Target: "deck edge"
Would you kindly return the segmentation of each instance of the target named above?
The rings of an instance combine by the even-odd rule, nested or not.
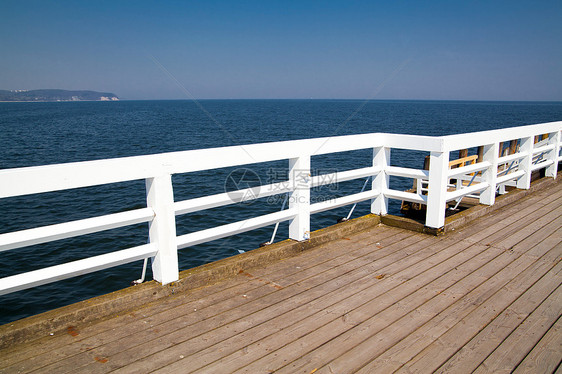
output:
[[[15,344],[24,344],[54,334],[62,332],[71,327],[91,323],[121,314],[125,314],[143,305],[151,303],[170,295],[203,287],[237,275],[242,270],[262,265],[285,258],[292,257],[302,252],[353,233],[360,232],[379,225],[381,221],[380,216],[371,214],[311,232],[311,239],[303,242],[299,242],[289,239],[207,264],[180,272],[180,277],[178,281],[162,286],[157,281],[149,281],[139,285],[129,287],[28,317],[0,326],[0,350]]]
[[[473,221],[494,211],[502,208],[536,191],[544,189],[556,184],[562,180],[562,171],[557,174],[557,178],[544,177],[533,181],[529,189],[515,189],[505,194],[496,197],[494,205],[484,205],[482,204],[471,207],[465,210],[446,217],[444,226],[438,229],[427,227],[421,222],[412,218],[400,216],[386,215],[381,217],[381,223],[385,225],[431,235],[442,235],[448,232],[454,231],[469,224]]]
[[[234,276],[242,270],[263,265],[278,260],[294,256],[302,252],[353,233],[359,232],[381,224],[434,235],[442,233],[429,231],[423,224],[411,219],[389,215],[381,216],[370,214],[312,232],[310,240],[302,242],[293,241],[289,239],[181,272],[179,281],[163,286],[153,280],[139,285],[126,288],[28,317],[0,326],[0,350],[14,344],[23,344],[64,330],[71,326],[90,323],[120,314],[124,314],[142,305],[154,302],[166,296],[203,287]],[[536,191],[544,189],[558,183],[562,178],[562,172],[555,178],[542,178],[533,182],[529,190],[514,190],[504,195],[498,196],[493,206],[479,205],[447,218],[442,232],[446,233],[467,225],[474,220],[503,207]]]
[[[500,195],[496,197],[494,205],[486,205],[480,204],[446,218],[445,223],[444,232],[453,231],[468,224],[476,219],[486,215],[493,211],[500,209],[514,202],[539,190],[542,190],[559,183],[562,177],[562,172],[559,172],[556,179],[548,177],[543,177],[532,182],[529,189],[515,189],[503,195]]]

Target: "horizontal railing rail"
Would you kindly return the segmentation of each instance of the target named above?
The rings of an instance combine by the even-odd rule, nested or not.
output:
[[[377,133],[246,145],[73,163],[0,170],[0,198],[4,198],[145,179],[147,207],[133,210],[41,227],[0,234],[0,252],[142,223],[148,223],[148,244],[6,277],[0,280],[0,295],[146,258],[152,258],[153,278],[164,284],[178,280],[178,250],[199,244],[289,220],[289,238],[300,241],[310,239],[310,215],[363,201],[370,201],[372,214],[387,215],[389,198],[426,205],[425,226],[438,229],[444,226],[447,203],[453,200],[460,201],[464,196],[478,197],[480,204],[493,205],[498,188],[506,184],[525,189],[530,188],[531,172],[544,168],[546,176],[556,178],[560,156],[562,121],[542,124],[438,137]],[[288,161],[288,173],[285,181],[179,201],[174,200],[172,175],[276,161]],[[178,236],[176,232],[176,216],[268,197],[287,194],[288,207],[283,210]],[[311,156],[363,149],[372,149],[372,163],[355,169],[313,176],[311,172]],[[311,189],[336,181],[341,182],[370,178],[370,183],[360,192],[313,203],[310,197]],[[398,149],[429,152],[429,171],[391,164],[391,149]],[[451,151],[479,147],[483,150],[475,164],[449,168]],[[391,189],[390,177],[408,178],[418,181],[415,192]],[[517,152],[502,156],[501,142],[517,141]],[[545,140],[535,144],[535,136],[546,136]]]
[[[47,226],[8,233],[0,235],[0,252],[12,249],[14,249],[69,238],[112,229],[151,221],[154,216],[154,211],[150,208],[144,208],[135,210],[112,214]]]

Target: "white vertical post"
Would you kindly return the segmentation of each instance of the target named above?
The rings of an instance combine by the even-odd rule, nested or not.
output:
[[[534,142],[534,138],[532,135],[531,137],[521,138],[520,152],[526,152],[527,155],[519,161],[518,169],[525,171],[525,174],[517,180],[516,187],[520,189],[528,189],[530,188],[532,168],[532,163]]]
[[[483,145],[482,161],[486,161],[490,163],[489,167],[482,171],[482,183],[488,183],[488,186],[485,190],[481,191],[479,201],[482,204],[489,205],[493,205],[495,202],[496,189],[496,185],[498,170],[499,146],[498,143]]]
[[[156,244],[158,251],[152,262],[153,275],[154,279],[164,284],[179,280],[177,248],[173,190],[172,184],[171,175],[167,174],[151,178],[146,179],[147,201],[147,205],[154,210],[155,215],[149,226],[149,236],[150,242]]]
[[[389,186],[389,176],[386,172],[387,168],[390,164],[390,148],[386,147],[377,147],[373,149],[373,167],[381,167],[381,171],[373,177],[372,186],[372,190],[377,190],[379,194],[371,203],[371,213],[381,215],[386,215],[388,212],[388,198],[384,195]]]
[[[310,239],[310,187],[311,183],[310,158],[308,154],[303,156],[289,159],[289,181],[293,191],[289,199],[289,208],[296,208],[297,212],[297,216],[290,221],[289,226],[289,237],[294,240],[301,241]]]
[[[429,180],[427,204],[426,222],[425,225],[431,228],[440,228],[444,226],[445,221],[446,199],[448,176],[449,152],[450,151],[446,150],[442,152],[430,152]]]
[[[550,133],[549,136],[548,142],[550,145],[554,145],[554,149],[550,151],[548,155],[548,159],[552,160],[554,163],[546,168],[545,176],[549,177],[556,178],[558,170],[558,160],[560,149],[560,141],[561,143],[560,134],[560,129],[554,133]]]

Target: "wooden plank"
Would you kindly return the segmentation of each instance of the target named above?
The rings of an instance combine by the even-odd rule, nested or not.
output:
[[[91,338],[84,341],[79,345],[73,345],[68,356],[60,356],[54,357],[54,362],[49,365],[41,360],[43,357],[19,363],[18,370],[28,370],[37,367],[38,372],[53,372],[62,373],[69,372],[95,361],[95,357],[105,357],[109,356],[102,347],[113,347],[117,350],[123,350],[129,345],[134,347],[144,342],[143,338],[150,340],[152,336],[159,337],[160,331],[174,330],[176,323],[181,326],[194,324],[201,318],[212,318],[223,308],[234,307],[249,302],[250,298],[234,297],[231,293],[228,298],[223,301],[200,310],[196,308],[189,310],[184,307],[175,308],[171,313],[173,320],[166,320],[166,314],[160,313],[122,327],[124,333],[118,334],[124,336],[115,340],[111,335],[111,330],[102,335],[95,335]],[[275,290],[262,286],[244,293],[254,297],[258,297],[275,292]],[[92,342],[98,346],[96,348],[86,344]],[[242,292],[234,295],[241,296]],[[47,355],[51,352],[41,356]]]
[[[403,335],[410,334],[398,344],[402,350],[398,355],[392,357],[393,363],[386,361],[386,365],[377,366],[377,370],[392,372],[401,366],[401,369],[396,372],[433,372],[443,356],[456,349],[470,331],[477,331],[486,318],[493,317],[498,309],[518,295],[511,285],[509,289],[503,288],[479,306],[480,300],[486,298],[486,293],[474,299],[469,294],[459,300],[418,329],[411,334],[406,330]],[[410,361],[404,365],[409,355],[416,352],[426,344],[428,340],[434,342],[417,356],[418,360],[412,365]],[[519,278],[525,278],[524,282],[530,283],[527,268]],[[374,367],[369,365],[363,372],[368,372]],[[404,330],[404,326],[397,326],[397,330]],[[386,335],[378,341],[381,344]],[[457,367],[453,372],[457,371],[462,367]],[[444,332],[437,340],[434,339]],[[331,369],[335,368],[331,362]],[[390,331],[385,334],[390,335]],[[540,272],[539,276],[544,273]]]
[[[379,227],[344,238],[321,245],[311,250],[309,250],[297,256],[289,258],[283,260],[275,266],[264,266],[252,269],[252,274],[262,277],[267,277],[281,281],[283,277],[287,276],[289,270],[294,270],[298,266],[297,272],[301,272],[305,269],[313,268],[323,263],[330,261],[341,261],[341,259],[358,258],[370,252],[364,248],[372,245],[387,246],[405,238],[409,235],[401,229],[384,226]]]
[[[335,319],[344,318],[350,310],[383,293],[385,294],[384,299],[390,301],[399,294],[407,291],[398,289],[404,282],[404,277],[412,276],[411,265],[404,264],[406,268],[395,273],[391,270],[397,266],[393,264],[392,268],[388,267],[379,271],[386,275],[377,285],[376,289],[370,288],[351,296],[347,296],[342,302],[322,309],[320,305],[314,306],[318,313],[298,322],[293,319],[293,311],[287,314],[285,321],[279,325],[282,329],[278,334],[272,335],[253,344],[243,345],[235,352],[229,356],[221,359],[210,366],[203,368],[201,372],[220,368],[221,366],[228,367],[232,370],[252,361],[271,350],[282,347],[315,328],[320,327]],[[420,272],[434,266],[437,255],[432,260],[429,256],[423,263],[416,259],[411,259],[410,264],[418,264]],[[237,337],[238,342],[245,342],[253,336],[249,330],[247,338]],[[411,281],[408,286],[412,289],[416,289],[418,285]],[[190,365],[194,364],[198,357],[192,357],[190,361]],[[211,348],[215,351],[225,349],[221,346]],[[483,248],[473,247],[472,251],[482,251]],[[449,253],[456,253],[459,248],[455,248]],[[460,254],[457,258],[457,262],[464,257]],[[379,307],[384,303],[381,298]],[[347,292],[349,285],[345,290],[340,292]],[[454,266],[450,261],[448,266]],[[445,251],[441,256],[446,256]],[[247,352],[252,352],[251,357]]]
[[[501,270],[497,275],[510,280],[505,287],[497,292],[488,302],[484,302],[467,317],[458,317],[459,322],[452,328],[427,347],[406,364],[397,372],[422,372],[435,370],[459,349],[471,339],[494,318],[498,315],[521,294],[556,264],[556,260],[560,257],[562,247],[556,248],[561,240],[559,236],[554,235],[539,243],[513,263]],[[530,261],[534,261],[519,274],[515,265],[526,266]],[[543,257],[541,261],[536,261],[536,256]],[[519,246],[524,249],[528,244]],[[555,278],[559,283],[562,278]],[[542,231],[548,231],[547,226]],[[562,228],[557,231],[562,233]],[[550,251],[543,255],[546,250]]]
[[[176,302],[182,298],[176,296],[163,299],[157,304],[143,308],[142,313],[136,313],[137,317],[133,317],[129,315],[120,316],[117,320],[104,321],[96,325],[95,329],[89,328],[89,326],[80,326],[80,334],[74,338],[66,334],[54,337],[49,336],[30,345],[35,345],[35,350],[31,349],[28,352],[35,354],[45,353],[45,355],[38,360],[44,363],[54,359],[61,354],[58,352],[53,352],[53,345],[55,350],[60,348],[64,348],[65,338],[69,341],[79,341],[91,336],[90,331],[94,334],[109,330],[109,336],[112,338],[117,338],[126,332],[120,326],[131,326],[131,324],[145,316],[151,316],[155,311],[160,312],[166,310],[168,306],[174,306],[170,302],[174,300]],[[205,304],[205,300],[201,290],[205,292],[212,290],[216,287],[223,287],[222,294],[227,296],[236,290],[228,290],[229,285],[236,281],[238,285],[248,280],[240,276],[238,280],[232,279],[220,285],[207,287],[201,289],[188,292],[190,299],[195,299],[195,303],[194,307],[202,308]],[[8,365],[18,361],[25,361],[29,363],[29,353],[17,354],[14,352],[8,354],[7,360],[2,360],[1,365]],[[396,229],[383,226],[376,227],[377,233],[389,231],[388,236]],[[299,264],[301,269],[309,267],[309,262]],[[86,341],[84,345],[90,347],[95,343],[91,341]],[[51,346],[45,343],[51,341],[61,339]],[[373,240],[378,238],[377,234],[369,233]],[[256,287],[263,285],[256,281]],[[61,357],[68,355],[67,351]],[[249,286],[245,284],[245,290]],[[125,320],[119,323],[119,319]],[[320,253],[325,254],[326,250]],[[216,299],[210,302],[215,303]],[[339,254],[343,254],[340,249]],[[140,328],[142,325],[135,327]],[[296,273],[299,269],[295,269]]]
[[[19,355],[22,358],[14,362],[22,361],[26,368],[36,368],[82,352],[82,348],[75,346],[68,346],[63,343],[70,341],[81,341],[82,345],[91,349],[134,334],[145,328],[148,323],[154,326],[158,325],[157,321],[159,317],[165,315],[167,319],[173,319],[175,315],[184,315],[186,310],[202,310],[211,305],[216,306],[233,295],[243,293],[265,285],[257,279],[247,283],[248,278],[240,276],[237,280],[232,279],[224,284],[204,288],[197,292],[190,292],[183,296],[168,298],[137,313],[138,318],[131,318],[130,314],[119,318],[124,321],[114,321],[97,324],[94,329],[81,329],[79,337],[72,337],[66,334],[58,337],[63,339],[50,346],[41,341],[38,345],[42,350],[32,350]],[[285,270],[293,269],[292,274],[303,274],[303,271],[312,267],[317,267],[323,262],[316,258],[304,261],[293,258],[286,260],[276,267],[278,272],[285,277],[291,273]],[[394,228],[380,227],[374,232],[369,232],[368,237],[372,240],[386,243],[402,237],[398,234],[403,232]],[[350,252],[344,252],[334,243],[330,246],[338,251],[326,251],[322,246],[315,251],[324,257],[330,254],[337,257]],[[267,276],[276,278],[275,272],[269,274],[258,274],[257,278],[262,279]],[[211,294],[211,298],[206,298],[203,293],[214,289],[218,294]],[[298,269],[291,266],[292,263],[299,263]],[[361,233],[358,238],[365,238],[366,234]],[[33,354],[33,357],[25,359],[28,354]],[[13,359],[12,362],[6,362],[6,366],[14,363]],[[190,302],[182,306],[186,299]],[[229,288],[228,283],[236,285]],[[226,288],[220,291],[219,287]],[[384,239],[392,236],[390,240]],[[170,307],[166,308],[167,303]],[[158,313],[154,313],[157,309]]]
[[[131,327],[134,332],[145,327],[147,322],[154,322],[146,319],[157,312],[163,312],[184,302],[185,297],[189,300],[191,305],[185,307],[189,309],[194,308],[203,309],[206,305],[213,304],[230,297],[232,293],[238,293],[242,291],[233,288],[229,289],[229,285],[236,285],[248,290],[252,284],[248,284],[246,276],[236,279],[230,279],[223,284],[210,286],[188,292],[183,295],[178,295],[164,299],[155,304],[149,305],[140,312],[135,314],[127,314],[111,320],[95,324],[94,328],[87,326],[80,326],[80,335],[72,337],[68,334],[58,335],[54,337],[49,336],[28,346],[35,347],[23,352],[6,352],[7,358],[1,361],[0,365],[9,365],[19,361],[25,361],[26,366],[30,364],[29,354],[36,355],[45,354],[36,359],[43,365],[59,358],[71,355],[68,351],[60,352],[57,350],[69,348],[64,343],[82,341],[84,346],[93,347],[100,344],[91,339],[83,340],[89,337],[106,331],[109,338],[115,339],[128,335],[126,330],[120,327],[125,326]],[[360,233],[357,237],[362,238],[368,237],[373,240],[381,240],[400,231],[384,226],[376,227],[376,232]],[[299,264],[299,269],[294,269],[295,273],[312,266],[318,266],[315,262],[304,261]],[[212,294],[219,291],[223,298],[214,297],[207,300],[205,294]],[[263,286],[259,281],[255,281],[254,287]],[[279,264],[289,266],[290,259]],[[316,251],[324,255],[329,251]],[[56,340],[54,344],[50,345],[45,343]],[[337,248],[337,253],[342,254],[341,249]],[[75,351],[81,352],[82,350],[74,347]],[[36,358],[32,356],[31,361]]]
[[[187,298],[193,308],[202,308],[228,298],[236,291],[236,287],[247,287],[247,280],[242,278],[233,278],[222,283],[190,291],[183,294],[171,295],[155,303],[150,303],[141,310],[117,316],[113,318],[80,326],[78,335],[74,336],[64,333],[44,337],[21,346],[10,347],[2,350],[0,365],[3,368],[23,361],[27,367],[33,360],[39,360],[43,365],[69,356],[73,353],[81,350],[72,344],[79,342],[88,347],[96,343],[88,339],[100,334],[107,333],[116,339],[124,335],[121,327],[133,325],[140,320],[145,320],[158,313],[164,313],[165,311],[186,303]],[[136,325],[137,331],[143,325]],[[262,285],[256,283],[256,287]]]
[[[518,326],[518,328],[503,341],[492,354],[490,354],[474,372],[476,373],[491,372],[489,371],[497,372],[505,370],[510,371],[518,365],[533,348],[553,324],[553,322],[560,318],[562,302],[560,296],[545,305],[540,307],[533,313],[525,319],[525,323]]]
[[[555,372],[553,373],[556,374],[562,374],[562,363],[559,363],[559,365]]]
[[[426,326],[432,337],[428,346],[428,339],[420,344],[416,344],[416,349],[412,349],[414,354],[420,348],[424,348],[409,360],[401,361],[401,368],[396,372],[410,372],[415,373],[435,371],[454,354],[473,338],[499,314],[504,310],[531,284],[539,277],[543,275],[545,269],[552,265],[552,260],[559,256],[559,252],[550,251],[547,257],[550,262],[538,261],[517,276],[504,287],[486,300],[464,311],[451,310],[443,312],[447,316],[436,324]],[[456,366],[451,370],[455,371],[464,366]],[[559,266],[556,271],[560,270]]]
[[[483,229],[480,233],[476,233],[468,240],[474,242],[479,242],[483,244],[494,246],[505,249],[509,249],[542,225],[548,223],[554,219],[559,218],[560,211],[560,206],[556,206],[553,210],[546,213],[537,214],[534,212],[524,212],[526,217],[514,217],[508,221],[503,221],[497,225],[490,225],[490,229]],[[513,220],[509,225],[505,226],[505,224]],[[530,221],[525,220],[530,218]]]
[[[453,236],[474,242],[477,242],[495,232],[504,232],[503,229],[511,224],[522,220],[537,210],[543,210],[545,204],[550,204],[554,201],[559,201],[562,197],[562,189],[553,194],[530,195],[522,199],[516,204],[509,205],[492,212],[474,221],[470,225],[455,231],[448,234],[449,237]]]
[[[133,330],[144,329],[142,328],[147,326],[146,325],[147,321],[148,322],[153,325],[154,325],[154,321],[155,320],[152,319],[148,320],[140,321],[140,322],[145,324],[144,326],[141,323],[141,325],[136,326],[135,325]],[[203,305],[198,304],[194,305],[191,305],[189,308],[193,307],[203,309]],[[122,330],[117,331],[120,332],[117,334],[113,333],[112,335],[111,331],[109,334],[111,338],[114,335],[123,335],[121,331]],[[91,340],[87,342],[87,346],[92,347],[92,345],[96,342],[92,342]],[[293,271],[296,273],[300,272],[301,274],[303,270],[296,269]],[[42,360],[40,360],[43,364],[43,359],[47,358],[47,359],[51,356],[47,355],[47,357],[42,357]],[[301,263],[302,267],[307,268],[306,263],[302,264]],[[260,286],[263,286],[263,283],[258,282]],[[240,277],[240,279],[248,279],[245,277]],[[378,235],[374,235],[375,238],[379,238],[380,239],[381,238],[376,236]],[[389,230],[392,232],[396,232],[396,230]],[[129,335],[131,334],[127,334],[125,336]],[[182,313],[186,313],[184,312],[179,312]],[[396,235],[392,238],[396,237]],[[196,302],[199,303],[199,301]],[[169,310],[168,313],[170,312]]]
[[[560,258],[560,248],[553,249],[541,258],[541,251],[562,240],[561,224],[562,189],[557,186],[551,190],[529,195],[512,205],[498,210],[465,228],[440,238],[428,237],[392,228],[365,232],[318,248],[267,267],[252,269],[230,281],[173,297],[146,307],[130,315],[79,327],[79,336],[66,335],[42,338],[26,346],[23,353],[14,348],[0,352],[0,372],[14,372],[20,369],[36,368],[38,372],[77,372],[140,371],[183,372],[199,369],[203,372],[239,369],[248,372],[263,372],[272,368],[284,367],[281,371],[293,372],[284,360],[300,362],[302,372],[327,372],[348,361],[344,373],[371,361],[376,352],[382,350],[381,358],[397,346],[404,355],[391,355],[398,362],[389,364],[391,369],[416,356],[412,363],[428,369],[444,362],[472,344],[479,349],[472,358],[489,353],[490,349],[474,343],[478,339],[494,340],[497,348],[489,358],[518,343],[530,332],[538,332],[537,337],[524,347],[514,347],[521,369],[534,364],[544,347],[560,333],[526,327],[544,323],[544,307],[552,326],[556,314],[541,304],[499,347],[509,329],[493,335],[495,323],[501,328],[514,323],[511,316],[529,311],[547,290],[538,286],[541,281],[527,287],[533,280],[543,276],[545,269]],[[364,366],[379,369],[388,366]],[[558,273],[550,281],[556,283]]]
[[[532,350],[517,367],[513,372],[514,374],[527,373],[551,373],[555,371],[560,364],[562,357],[562,319],[559,317],[555,323],[548,331]],[[562,299],[558,299],[558,305],[562,304]]]
[[[409,333],[409,329],[415,329],[442,310],[438,308],[445,308],[473,288],[478,287],[481,293],[478,297],[488,294],[492,294],[505,285],[509,279],[517,274],[528,266],[529,258],[520,255],[514,262],[509,253],[505,252],[496,259],[491,261],[456,284],[452,285],[435,284],[433,289],[423,289],[419,291],[417,297],[412,300],[405,298],[398,303],[408,308],[394,308],[381,315],[377,315],[337,337],[332,336],[317,349],[305,355],[279,372],[305,372],[310,369],[311,362],[316,367],[321,367],[329,363],[330,369],[336,372],[347,370],[352,372],[360,367],[361,359],[367,359],[380,350],[385,345],[401,339]],[[392,323],[401,334],[380,332],[384,329],[388,332]],[[334,351],[349,350],[346,354],[334,360]],[[438,293],[429,304],[427,297],[432,291]],[[502,278],[495,275],[497,269],[502,269]],[[488,287],[479,287],[483,281]],[[276,369],[269,365],[267,369]],[[473,297],[471,303],[478,299]]]
[[[447,373],[461,367],[471,372],[495,349],[499,346],[504,339],[526,318],[542,303],[549,297],[559,301],[562,294],[562,289],[559,287],[552,293],[553,279],[547,274],[528,290],[511,305],[507,308],[496,318],[482,330],[435,372],[440,373]]]
[[[449,168],[453,168],[460,167],[464,166],[468,164],[474,164],[476,161],[478,157],[477,155],[473,155],[471,156],[461,157],[461,158],[450,161],[449,162]]]
[[[561,205],[545,214],[538,217],[534,215],[531,215],[527,218],[531,221],[521,226],[515,226],[518,228],[516,229],[510,226],[507,231],[510,233],[500,240],[493,241],[491,244],[500,248],[509,249],[516,245],[523,240],[534,234],[537,230],[543,226],[560,220],[562,216],[562,205]]]
[[[496,217],[489,217],[489,220],[482,221],[487,223],[488,227],[478,231],[471,230],[464,234],[470,234],[469,240],[473,242],[478,242],[486,238],[487,243],[495,243],[513,235],[513,233],[516,233],[521,229],[529,225],[529,221],[540,219],[545,216],[544,210],[546,210],[544,206],[539,206],[534,204],[508,215],[507,212],[503,212],[508,216],[496,223],[492,219]],[[550,203],[550,206],[555,209],[561,206],[558,199]],[[546,215],[552,216],[550,209],[548,209]],[[538,226],[535,223],[533,227]],[[491,220],[493,224],[489,224]]]
[[[466,258],[461,258],[460,264],[451,263],[424,269],[420,276],[415,276],[405,282],[398,288],[393,289],[357,308],[349,311],[345,314],[336,315],[332,322],[301,337],[245,367],[240,372],[252,373],[256,370],[277,370],[281,373],[309,372],[319,364],[321,359],[329,360],[334,357],[335,352],[343,352],[356,345],[356,341],[364,335],[383,328],[407,313],[402,307],[404,302],[396,303],[397,300],[409,299],[414,307],[422,304],[448,286],[455,283],[475,270],[471,266],[479,267],[489,262],[502,251],[495,249],[488,250],[485,246],[472,245],[468,258],[472,260],[475,255],[474,251],[482,254],[476,256],[476,260],[465,262]],[[286,367],[287,362],[296,360]]]
[[[484,358],[500,344],[504,337],[508,334],[552,292],[553,284],[552,277],[544,276],[536,283],[473,338],[469,343],[465,345],[443,365],[436,370],[437,373],[447,373],[459,371],[459,367],[465,372],[472,372]],[[370,373],[376,370],[380,372],[393,372],[409,361],[417,354],[437,339],[440,333],[448,333],[463,316],[457,316],[458,310],[452,308],[443,312],[443,318],[436,318],[415,331],[397,344],[393,346],[361,369],[358,373]]]
[[[246,320],[250,319],[253,327],[265,323],[279,315],[289,313],[296,319],[295,308],[304,305],[311,307],[322,301],[332,303],[343,298],[354,290],[347,282],[356,279],[360,289],[368,286],[368,282],[377,281],[373,277],[373,268],[384,263],[394,263],[394,258],[382,258],[375,262],[367,261],[362,268],[358,269],[356,265],[351,266],[343,272],[339,271],[339,276],[335,279],[328,281],[320,281],[318,285],[292,297],[284,300],[278,300],[273,304],[246,316]],[[244,330],[236,327],[233,323],[217,329],[209,333],[205,332],[196,339],[188,335],[184,336],[185,342],[179,343],[169,351],[177,353],[171,355],[167,352],[150,356],[145,359],[141,359],[124,368],[125,371],[141,367],[152,371],[159,366],[162,366],[176,360],[181,355],[185,357],[194,354],[207,347]],[[424,236],[410,234],[416,243]],[[398,248],[405,243],[397,242]],[[326,292],[331,293],[329,297],[325,296]],[[327,275],[332,270],[322,273]],[[343,286],[347,292],[342,292]]]
[[[113,357],[112,361],[104,365],[103,369],[115,369],[139,358],[155,353],[179,343],[187,337],[195,337],[210,329],[214,329],[237,320],[242,325],[246,323],[245,317],[266,307],[278,307],[289,308],[293,304],[286,301],[285,299],[311,288],[316,287],[337,276],[342,266],[346,266],[344,273],[355,270],[361,261],[365,264],[371,263],[373,259],[365,258],[360,258],[347,262],[331,271],[329,262],[318,265],[315,269],[298,272],[297,277],[290,282],[297,283],[292,289],[288,287],[279,290],[269,286],[264,286],[255,290],[265,292],[267,294],[256,294],[252,291],[244,293],[225,301],[227,306],[216,304],[200,311],[184,313],[179,309],[177,318],[170,319],[162,315],[163,321],[157,325],[155,320],[148,321],[153,328],[141,330],[137,333],[101,346],[87,352],[83,352],[72,358],[70,367],[75,368],[94,363],[94,357]],[[68,359],[67,362],[56,363],[41,369],[47,372],[52,371],[63,372],[68,369]],[[100,366],[92,367],[86,366],[87,370],[101,370]],[[415,235],[408,232],[404,234],[410,236]],[[227,305],[233,302],[240,305]],[[387,250],[391,252],[390,245]]]

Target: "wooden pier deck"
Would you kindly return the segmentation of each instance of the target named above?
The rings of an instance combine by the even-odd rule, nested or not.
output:
[[[561,372],[562,346],[562,182],[552,187],[529,195],[514,204],[501,208],[461,229],[436,237],[382,225],[304,252],[300,255],[259,268],[247,269],[234,278],[206,287],[168,297],[162,302],[150,304],[132,313],[117,316],[83,326],[69,326],[66,331],[0,351],[0,373],[232,373],[385,373],[436,372],[469,373],[527,372],[540,373]]]

